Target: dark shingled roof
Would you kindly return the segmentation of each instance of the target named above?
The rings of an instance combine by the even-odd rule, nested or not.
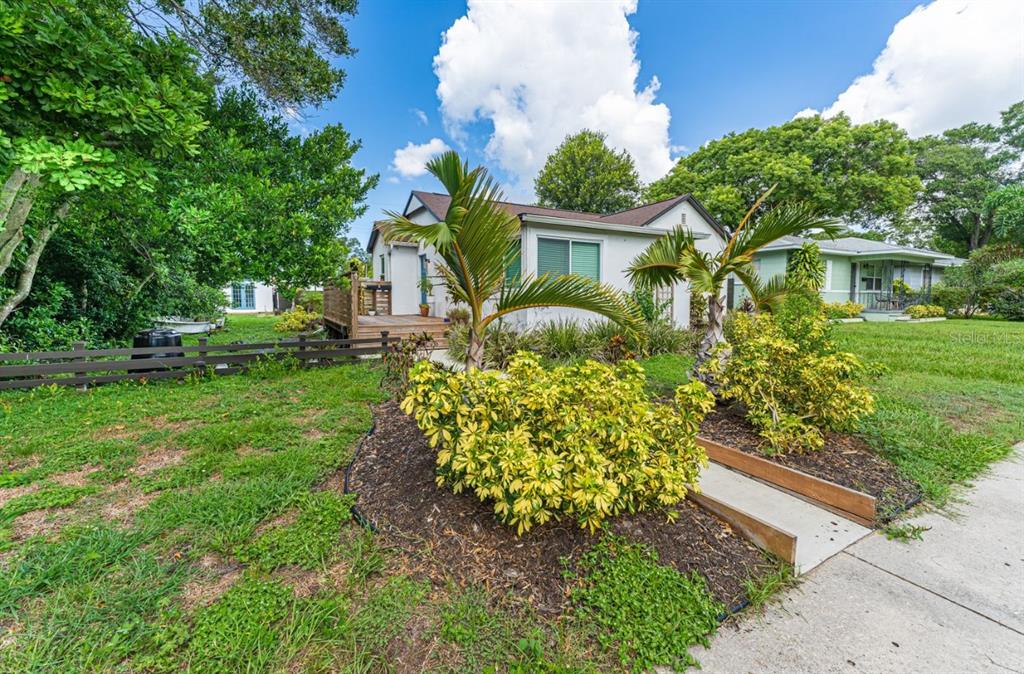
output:
[[[629,209],[606,215],[505,202],[497,202],[506,210],[516,215],[538,215],[580,220],[600,223],[642,227],[648,224],[661,215],[681,202],[688,201],[707,219],[720,235],[726,237],[725,231],[717,221],[692,195],[685,194],[679,196]],[[419,199],[437,220],[443,219],[450,203],[450,197],[445,194],[413,190],[412,195]]]
[[[691,195],[685,194],[679,196],[606,215],[506,202],[497,202],[507,211],[517,216],[535,215],[569,219],[598,223],[639,227],[644,227],[661,215],[681,202],[688,201],[711,225],[718,234],[727,239],[728,235],[722,225]],[[437,220],[443,220],[447,212],[451,200],[449,195],[434,192],[412,191],[410,196],[418,199]],[[374,223],[367,249],[372,249],[377,236],[379,221]]]

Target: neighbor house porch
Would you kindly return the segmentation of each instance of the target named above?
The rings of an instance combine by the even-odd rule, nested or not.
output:
[[[937,274],[942,274],[932,264],[897,258],[869,258],[851,261],[851,282],[850,299],[865,306],[864,312],[901,312],[910,306],[930,302],[931,292]]]

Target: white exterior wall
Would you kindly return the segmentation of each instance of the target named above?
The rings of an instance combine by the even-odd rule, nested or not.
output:
[[[254,292],[255,308],[251,310],[247,309],[231,309],[232,295],[232,284],[227,285],[223,290],[225,294],[227,302],[227,306],[226,313],[241,314],[272,313],[274,310],[274,290],[272,286],[257,282],[254,285]]]
[[[523,223],[522,274],[536,275],[538,238],[561,238],[597,242],[601,245],[601,282],[629,293],[632,288],[625,271],[632,259],[658,238],[651,232],[667,232],[680,224],[685,213],[685,225],[698,236],[697,245],[699,249],[713,253],[722,249],[724,242],[711,226],[691,204],[684,202],[676,206],[645,227],[636,227],[634,231],[608,231],[597,228],[589,229],[583,224],[556,224],[533,222],[528,219]],[[384,278],[392,282],[393,314],[418,313],[420,292],[417,286],[420,272],[418,255],[425,252],[427,256],[427,273],[435,285],[428,298],[432,315],[445,317],[448,309],[446,290],[438,270],[442,262],[433,247],[415,248],[411,246],[386,244],[378,237],[371,252],[374,278],[380,278],[380,255],[386,255]],[[503,323],[519,328],[529,328],[551,320],[568,319],[584,322],[605,319],[597,314],[580,310],[550,307],[527,310],[510,314]],[[689,326],[689,283],[680,283],[673,288],[672,317],[677,327]],[[424,208],[410,217],[415,223],[428,224],[436,221]],[[485,310],[490,311],[494,304],[486,303]]]

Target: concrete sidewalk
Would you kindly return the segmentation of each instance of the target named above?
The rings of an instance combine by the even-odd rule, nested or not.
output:
[[[698,648],[693,651],[706,672],[738,673],[913,672],[931,673],[1024,672],[1024,463],[1021,444],[1013,457],[998,464],[967,493],[954,518],[931,512],[914,518],[913,523],[931,527],[922,541],[890,542],[881,534],[871,535],[804,576],[801,585],[762,612],[741,617],[738,623],[722,627],[708,651]]]

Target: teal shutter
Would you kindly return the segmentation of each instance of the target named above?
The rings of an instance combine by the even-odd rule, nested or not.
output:
[[[582,276],[588,277],[595,280],[600,280],[600,247],[598,243],[584,242],[573,241],[571,245],[571,269],[572,273]]]
[[[505,275],[505,284],[508,286],[518,286],[521,275],[521,241],[517,241],[513,243],[516,251],[515,257],[511,264],[506,268]]]
[[[551,273],[556,276],[570,273],[570,246],[569,241],[565,240],[538,238],[537,269],[538,277],[546,273]]]

